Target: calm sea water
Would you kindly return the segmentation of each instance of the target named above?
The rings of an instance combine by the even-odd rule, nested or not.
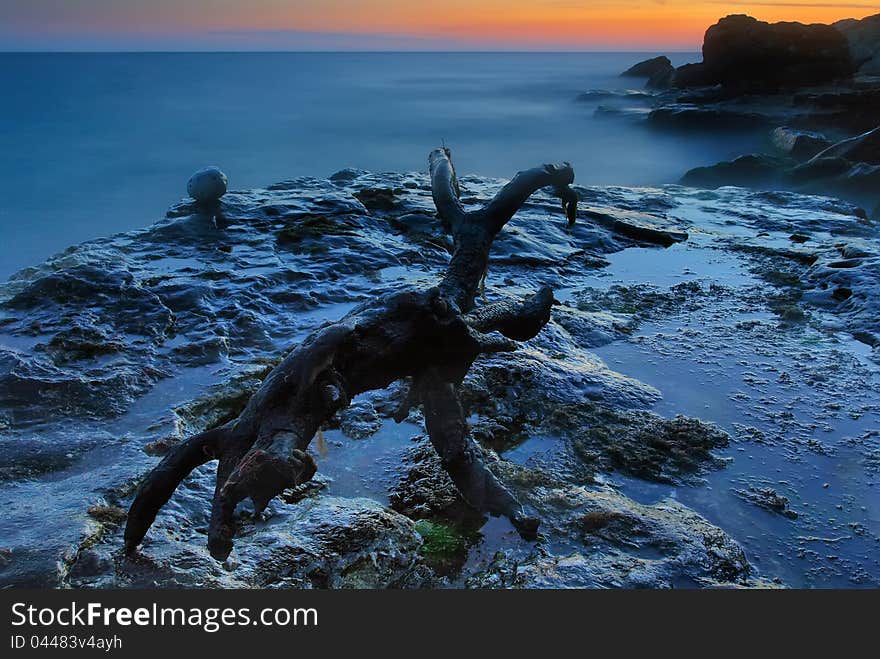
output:
[[[674,181],[689,168],[743,152],[741,138],[653,134],[633,119],[595,117],[596,104],[574,102],[578,94],[589,89],[618,89],[642,85],[640,80],[619,78],[618,73],[649,54],[393,54],[290,54],[0,54],[0,229],[0,278],[39,261],[73,243],[151,223],[184,194],[187,177],[197,168],[216,163],[228,173],[233,189],[260,186],[301,175],[326,176],[347,166],[380,171],[424,169],[427,152],[443,140],[455,149],[459,171],[504,177],[544,161],[571,160],[580,183],[641,185]],[[696,54],[676,56],[677,63],[697,59]]]

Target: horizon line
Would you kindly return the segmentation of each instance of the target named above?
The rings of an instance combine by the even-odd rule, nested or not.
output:
[[[621,54],[666,53],[687,54],[700,52],[701,46],[692,49],[664,49],[584,50],[523,50],[519,49],[467,50],[448,49],[444,50],[423,50],[419,49],[403,50],[381,50],[377,49],[359,50],[321,50],[317,49],[301,50],[153,50],[7,50],[0,48],[0,55],[7,54],[199,54],[497,54],[501,53],[514,54]]]

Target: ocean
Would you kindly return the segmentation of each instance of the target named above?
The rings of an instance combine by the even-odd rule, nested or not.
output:
[[[245,189],[299,176],[325,177],[347,166],[374,171],[424,171],[428,152],[443,141],[454,149],[460,173],[505,177],[542,162],[568,160],[574,165],[579,184],[642,185],[675,182],[687,169],[744,153],[744,136],[656,133],[643,126],[638,116],[604,116],[595,110],[622,102],[645,105],[645,99],[594,94],[589,103],[575,100],[583,91],[640,89],[643,80],[619,77],[619,73],[652,53],[268,53],[260,54],[0,54],[0,225],[6,238],[0,245],[0,278],[82,241],[150,225],[185,194],[185,183],[193,170],[215,164],[227,172],[232,189]],[[695,53],[673,55],[675,65],[700,59]]]

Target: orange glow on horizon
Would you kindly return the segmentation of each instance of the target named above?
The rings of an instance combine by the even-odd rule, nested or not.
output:
[[[26,7],[46,4],[51,0],[7,0],[26,8],[0,19],[0,34],[5,22],[12,32],[40,34],[51,39],[82,35],[149,38],[178,37],[195,41],[230,38],[245,46],[256,45],[284,33],[331,34],[358,44],[357,36],[376,36],[372,43],[382,43],[382,37],[406,37],[411,43],[443,48],[574,50],[698,50],[706,29],[724,15],[745,13],[769,22],[788,21],[831,23],[844,18],[860,18],[880,12],[880,0],[754,0],[546,0],[445,0],[441,3],[417,3],[410,0],[248,0],[153,0],[149,3],[131,0],[82,0],[82,5],[62,4],[49,13]]]
[[[450,0],[438,4],[419,5],[408,0],[364,0],[360,2],[311,2],[307,1],[292,9],[277,3],[238,21],[216,26],[221,29],[298,30],[376,34],[410,35],[426,38],[445,38],[467,42],[484,41],[487,46],[521,44],[525,46],[595,47],[610,48],[617,44],[698,48],[707,28],[728,14],[747,14],[768,22],[795,21],[806,23],[830,23],[846,18],[859,18],[880,12],[880,1],[876,7],[864,2],[738,2],[670,0],[609,0],[594,2],[579,0]]]

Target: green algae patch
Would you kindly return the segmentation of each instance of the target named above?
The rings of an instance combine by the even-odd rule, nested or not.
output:
[[[422,538],[423,542],[419,552],[425,563],[440,575],[448,576],[460,571],[467,557],[469,547],[479,540],[480,534],[474,531],[463,530],[452,525],[448,525],[425,519],[415,522],[416,530]]]

